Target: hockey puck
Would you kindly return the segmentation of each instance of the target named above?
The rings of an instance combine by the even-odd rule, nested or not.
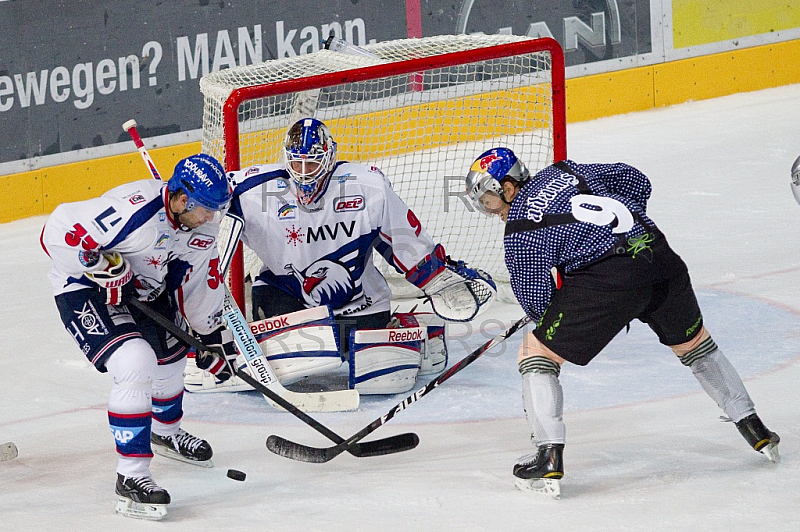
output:
[[[246,477],[245,473],[241,471],[233,469],[228,469],[227,472],[227,477],[228,477],[234,480],[240,481],[244,481]]]

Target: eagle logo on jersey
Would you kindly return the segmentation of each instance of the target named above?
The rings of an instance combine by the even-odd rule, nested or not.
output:
[[[339,262],[323,259],[315,262],[302,272],[296,269],[292,263],[286,265],[285,269],[291,272],[300,284],[302,297],[307,305],[314,306],[329,305],[333,308],[339,308],[349,302],[353,295],[354,283],[347,268]]]

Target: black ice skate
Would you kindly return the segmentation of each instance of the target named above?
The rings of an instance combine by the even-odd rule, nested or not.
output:
[[[780,441],[780,437],[775,433],[767,429],[757,414],[752,414],[735,423],[736,427],[753,449],[764,454],[770,460],[775,463],[779,462],[780,458],[777,446]]]
[[[564,444],[550,444],[540,445],[537,452],[521,457],[513,469],[513,473],[516,478],[515,485],[520,490],[546,494],[556,499],[560,498],[560,479],[564,476],[563,459]]]
[[[180,428],[178,433],[173,436],[161,436],[151,432],[151,439],[152,449],[154,453],[174,459],[203,467],[213,467],[213,463],[211,460],[213,453],[211,446],[206,441],[196,437]]]
[[[167,513],[166,506],[171,500],[167,491],[155,484],[151,477],[128,477],[118,474],[115,491],[119,496],[116,508],[118,514],[128,517],[149,520],[161,520]]]

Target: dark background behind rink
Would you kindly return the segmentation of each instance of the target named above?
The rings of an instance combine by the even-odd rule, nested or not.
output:
[[[239,1],[177,0],[167,1],[13,0],[0,2],[0,139],[0,163],[118,143],[129,140],[118,125],[135,115],[145,137],[195,130],[201,128],[203,103],[198,84],[203,73],[245,64],[314,52],[331,32],[358,45],[400,38],[478,32],[554,37],[563,45],[567,66],[651,53],[650,10],[648,0],[493,1],[489,0],[351,0]]]

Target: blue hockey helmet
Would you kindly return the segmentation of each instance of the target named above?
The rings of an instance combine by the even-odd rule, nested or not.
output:
[[[170,193],[181,191],[187,195],[188,199],[186,210],[191,211],[198,206],[214,212],[222,211],[228,208],[232,195],[232,190],[223,167],[216,158],[206,154],[198,154],[187,157],[178,162],[168,183]]]
[[[336,163],[336,144],[327,126],[319,120],[312,118],[304,118],[292,125],[287,134],[284,145],[287,170],[298,188],[298,199],[301,203],[306,205],[317,199],[317,195],[329,177]]]
[[[487,193],[501,198],[504,202],[508,203],[504,196],[501,181],[507,177],[520,186],[530,178],[529,170],[517,157],[510,148],[498,147],[489,150],[481,154],[472,164],[466,178],[467,193],[476,209],[485,214],[491,214],[480,199]]]

